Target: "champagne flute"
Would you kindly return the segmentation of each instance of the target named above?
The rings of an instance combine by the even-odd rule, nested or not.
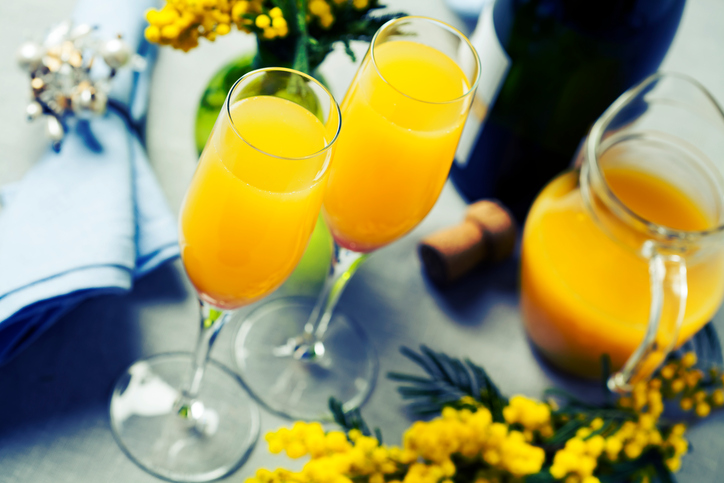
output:
[[[142,468],[154,475],[174,481],[209,481],[223,477],[241,466],[250,452],[259,434],[259,408],[250,400],[237,375],[208,357],[213,343],[234,310],[260,299],[281,285],[300,260],[318,216],[328,176],[328,170],[341,123],[339,108],[329,92],[310,76],[288,69],[277,68],[256,70],[239,79],[229,93],[204,150],[182,206],[180,218],[180,245],[184,267],[199,296],[201,307],[201,326],[195,354],[164,354],[134,363],[118,380],[110,404],[111,426],[116,440],[129,457]]]
[[[344,121],[324,198],[323,213],[335,241],[333,259],[328,278],[316,303],[297,298],[279,299],[263,305],[248,316],[238,332],[235,349],[238,370],[252,393],[273,411],[297,419],[318,419],[326,417],[328,397],[332,396],[341,401],[347,409],[360,405],[371,392],[376,378],[377,364],[373,348],[359,325],[335,307],[346,284],[369,253],[390,243],[407,233],[425,217],[436,201],[446,180],[474,95],[480,72],[479,62],[475,49],[459,31],[439,21],[421,17],[405,17],[390,21],[377,32],[341,105]]]

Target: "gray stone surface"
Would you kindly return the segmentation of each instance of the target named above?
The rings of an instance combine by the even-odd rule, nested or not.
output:
[[[102,297],[90,300],[62,319],[30,348],[0,371],[0,483],[64,483],[77,482],[138,483],[158,481],[135,466],[117,447],[109,430],[107,402],[114,379],[123,369],[138,358],[162,352],[192,349],[197,327],[197,310],[193,292],[178,261],[139,281],[131,294],[120,297]],[[538,396],[551,384],[587,389],[547,370],[535,357],[524,337],[517,305],[517,266],[512,262],[474,276],[452,289],[440,292],[423,279],[414,247],[421,236],[460,219],[465,204],[449,184],[431,214],[408,236],[375,254],[358,272],[341,300],[341,306],[362,321],[381,357],[381,372],[412,368],[398,352],[398,346],[427,343],[452,355],[467,356],[484,365],[506,393]],[[253,45],[250,37],[230,35],[187,54],[163,48],[155,70],[148,121],[148,146],[151,163],[175,213],[195,166],[192,130],[195,105],[209,76],[224,63]],[[19,179],[47,147],[41,124],[29,125],[23,121],[28,79],[15,67],[15,49],[23,39],[39,37],[46,26],[69,15],[74,0],[0,0],[0,184]],[[700,80],[718,98],[724,100],[724,62],[720,61],[724,41],[724,3],[720,0],[690,0],[664,69],[685,72]],[[693,454],[685,459],[680,482],[721,482],[724,468],[719,459],[724,451],[724,416],[719,414],[692,429]],[[363,412],[370,423],[383,429],[388,442],[397,442],[409,422],[393,384],[382,377]],[[330,81],[334,94],[341,98],[355,67],[338,51],[323,65],[323,74]],[[392,8],[438,18],[461,25],[439,0],[388,0]],[[272,467],[287,465],[285,458],[270,456],[261,443],[245,466],[225,481],[241,482],[259,466]],[[224,329],[213,351],[213,357],[232,366],[231,349],[237,321]],[[263,411],[263,432],[289,422]],[[718,315],[716,323],[724,331],[724,316]]]

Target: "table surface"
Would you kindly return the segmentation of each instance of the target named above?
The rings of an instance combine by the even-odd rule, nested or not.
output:
[[[138,281],[132,292],[124,296],[106,296],[88,300],[62,319],[21,355],[0,370],[0,482],[74,482],[139,483],[159,481],[134,465],[118,448],[108,427],[107,404],[114,379],[134,360],[157,353],[192,349],[197,330],[197,303],[179,262],[173,263]],[[414,347],[424,343],[454,356],[468,356],[484,366],[505,393],[538,396],[550,385],[586,388],[549,370],[535,357],[524,336],[517,304],[517,265],[514,261],[473,276],[451,289],[440,291],[423,278],[414,246],[423,235],[460,220],[465,204],[449,183],[429,216],[411,234],[374,254],[352,279],[339,304],[362,321],[380,356],[382,376],[388,371],[414,369],[397,351],[402,344]],[[196,164],[192,131],[196,103],[210,74],[254,44],[250,37],[234,33],[186,54],[163,48],[154,72],[148,121],[148,149],[151,162],[174,213],[178,208]],[[28,80],[15,65],[15,51],[21,40],[40,37],[45,27],[70,15],[75,0],[0,0],[0,184],[17,180],[47,148],[41,123],[28,124],[23,120]],[[724,100],[724,62],[720,62],[724,38],[724,2],[720,0],[689,0],[678,33],[662,68],[686,73],[700,80],[719,99]],[[718,413],[690,431],[695,451],[685,459],[679,482],[721,481],[724,465],[719,463],[724,449],[724,415]],[[381,377],[363,412],[370,425],[382,427],[388,443],[396,443],[409,421],[393,383]],[[341,98],[356,67],[338,50],[323,64],[322,71],[336,97]],[[434,17],[465,28],[440,0],[387,0],[392,9]],[[284,457],[269,455],[263,443],[257,446],[246,465],[224,481],[241,482],[259,467],[275,467],[290,464]],[[237,319],[222,331],[211,356],[232,367],[232,340],[239,323]],[[290,422],[262,410],[262,432],[274,429]],[[720,312],[714,323],[724,333],[724,314]]]

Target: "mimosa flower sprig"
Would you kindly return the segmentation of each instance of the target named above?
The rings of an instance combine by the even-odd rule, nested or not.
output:
[[[321,63],[337,42],[343,43],[348,54],[355,59],[349,43],[354,40],[370,41],[375,32],[387,21],[403,14],[381,15],[370,15],[374,10],[385,8],[376,0],[169,0],[160,10],[152,9],[147,12],[148,25],[144,34],[149,41],[188,51],[198,46],[200,37],[210,41],[227,34],[235,27],[239,31],[256,34],[260,48],[258,66],[288,66],[308,73]]]
[[[724,377],[720,368],[714,368],[691,351],[673,358],[650,381],[637,384],[630,396],[601,404],[588,404],[560,391],[550,391],[547,401],[539,401],[522,396],[504,397],[483,369],[469,360],[462,361],[422,346],[419,353],[403,348],[403,353],[425,371],[426,376],[392,373],[389,378],[405,383],[399,389],[403,398],[413,400],[409,406],[412,413],[437,416],[430,420],[416,422],[404,433],[402,447],[384,445],[379,430],[371,431],[357,410],[345,413],[338,402],[330,401],[335,420],[345,431],[325,431],[319,423],[296,422],[291,429],[282,428],[265,436],[272,454],[284,452],[291,458],[310,457],[301,471],[259,469],[246,483],[561,483],[673,482],[688,448],[685,423],[664,417],[664,402],[673,400],[704,418],[712,408],[724,405]]]

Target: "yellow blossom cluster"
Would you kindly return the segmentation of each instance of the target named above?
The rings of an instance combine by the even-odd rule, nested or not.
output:
[[[713,408],[724,406],[724,376],[718,370],[711,370],[709,376],[713,383],[713,389],[707,391],[701,387],[701,382],[706,378],[703,371],[695,367],[697,363],[697,355],[693,352],[688,352],[679,360],[669,363],[662,368],[657,379],[661,382],[661,392],[668,398],[680,398],[680,406],[682,410],[689,411],[693,410],[698,417],[707,417]]]
[[[577,435],[567,441],[564,448],[556,452],[550,471],[551,475],[557,479],[561,479],[565,478],[565,483],[600,483],[598,478],[593,474],[598,464],[598,459],[606,447],[606,442],[602,436],[597,435],[585,440],[581,436]],[[596,427],[599,423],[602,424],[602,420],[598,419],[593,422],[592,427]]]
[[[145,31],[146,38],[151,42],[170,46],[186,51],[196,47],[201,36],[213,42],[217,36],[228,34],[234,26],[241,31],[255,34],[266,40],[286,37],[289,32],[289,25],[283,11],[269,0],[169,0],[161,9],[150,9],[145,16],[149,24]],[[329,29],[335,21],[335,10],[350,7],[362,11],[370,8],[375,0],[309,0],[307,7],[308,20],[315,19],[323,29]]]
[[[624,396],[619,399],[618,404],[621,408],[632,409],[637,413],[648,414],[657,421],[664,409],[661,379],[654,378],[646,382],[641,381],[635,384],[629,396]]]
[[[695,352],[688,352],[679,359],[667,364],[660,370],[658,375],[646,383],[640,382],[634,386],[631,396],[620,398],[619,405],[624,408],[629,408],[639,413],[639,431],[635,430],[630,424],[621,428],[622,436],[628,436],[624,449],[626,456],[632,459],[640,455],[647,444],[657,446],[667,455],[666,464],[674,473],[681,467],[681,458],[688,450],[688,443],[684,436],[686,427],[682,424],[675,425],[664,438],[660,431],[656,428],[656,424],[663,410],[663,399],[671,399],[680,398],[680,407],[685,411],[693,410],[698,417],[705,417],[710,414],[712,407],[724,407],[724,376],[716,369],[711,370],[709,376],[713,389],[708,391],[701,386],[705,376],[704,372],[696,367],[698,361]],[[648,427],[648,434],[640,434]]]
[[[675,472],[679,470],[681,463],[681,457],[688,451],[688,442],[683,437],[685,430],[685,425],[677,425],[663,435],[657,424],[664,409],[661,378],[654,378],[649,381],[635,384],[630,396],[622,397],[619,401],[619,407],[633,409],[637,414],[637,420],[605,427],[603,419],[595,417],[589,425],[578,430],[575,437],[568,440],[564,448],[556,452],[550,471],[551,475],[558,479],[565,479],[565,483],[595,483],[599,481],[594,472],[603,458],[612,463],[625,459],[634,460],[638,458],[648,449],[657,448],[665,457],[665,461],[670,470]]]
[[[359,430],[326,432],[320,424],[298,422],[290,429],[283,428],[266,436],[271,453],[285,452],[291,458],[310,456],[309,460],[299,472],[261,469],[245,483],[450,483],[464,477],[475,483],[523,482],[528,475],[539,474],[546,463],[546,448],[550,451],[545,473],[564,483],[598,483],[614,464],[632,462],[653,451],[662,455],[665,463],[672,472],[680,470],[682,457],[690,447],[684,436],[686,427],[683,423],[668,427],[660,423],[665,399],[680,398],[683,410],[694,409],[699,416],[707,416],[711,408],[724,405],[724,378],[720,372],[712,370],[708,377],[698,368],[695,354],[687,353],[680,360],[669,363],[651,380],[636,382],[630,394],[619,399],[615,416],[603,418],[559,409],[554,401],[541,402],[519,395],[513,396],[502,410],[503,422],[495,422],[491,410],[469,395],[463,398],[453,407],[444,407],[441,416],[426,422],[417,421],[404,433],[402,447],[381,445],[376,438],[363,435]],[[561,427],[580,420],[580,427],[561,449],[554,435]],[[340,4],[347,0],[329,0]]]
[[[253,24],[261,31],[262,37],[269,40],[279,37],[285,37],[288,33],[288,25],[283,15],[282,10],[278,7],[274,7],[265,14],[261,14],[256,17]]]
[[[531,442],[535,439],[536,433],[543,438],[548,438],[552,436],[554,432],[551,422],[551,410],[548,404],[530,399],[520,395],[516,395],[511,398],[508,406],[503,409],[503,415],[507,423],[511,425],[519,424],[524,428],[523,431],[526,441]]]
[[[688,451],[688,442],[683,437],[686,427],[682,424],[677,424],[669,432],[666,438],[656,426],[656,421],[650,414],[642,414],[637,422],[625,422],[606,442],[607,457],[612,461],[624,457],[630,460],[636,459],[648,448],[658,447],[661,452],[666,456],[666,463],[670,470],[675,472],[680,469],[681,462],[680,458]]]
[[[672,471],[679,471],[681,457],[688,449],[688,444],[683,437],[685,428],[682,424],[674,426],[665,438],[656,426],[656,419],[650,414],[641,414],[636,422],[628,421],[614,428],[604,428],[604,421],[600,418],[595,418],[589,426],[579,429],[574,437],[568,440],[564,448],[555,453],[550,472],[554,478],[565,479],[565,483],[598,483],[599,479],[593,475],[601,460],[605,459],[613,463],[623,459],[634,460],[640,457],[645,450],[656,447],[666,456],[666,463]]]
[[[657,425],[664,408],[663,399],[674,397],[684,389],[673,391],[671,381],[677,376],[684,380],[688,379],[685,386],[696,392],[696,387],[701,379],[701,371],[693,368],[697,361],[695,353],[687,353],[678,362],[666,365],[658,375],[647,382],[642,381],[635,384],[630,395],[619,399],[618,404],[621,408],[633,409],[638,415],[638,422],[625,422],[607,441],[606,449],[609,460],[614,461],[618,458],[621,450],[627,459],[637,459],[648,447],[657,447],[666,457],[666,463],[671,470],[677,472],[681,464],[680,458],[688,451],[688,442],[683,437],[686,427],[682,424],[675,425],[665,438]],[[709,407],[703,415],[708,415]]]
[[[404,434],[403,447],[413,451],[423,459],[441,464],[448,462],[454,454],[459,454],[468,459],[479,458],[492,467],[506,471],[514,476],[522,476],[539,472],[546,456],[543,450],[526,442],[523,433],[510,429],[507,424],[493,422],[491,412],[486,408],[482,407],[473,412],[469,409],[455,409],[448,407],[443,409],[442,416],[429,422],[417,422]]]
[[[310,16],[316,18],[320,26],[325,29],[329,29],[335,21],[334,8],[342,8],[351,3],[353,8],[357,10],[364,10],[371,6],[372,1],[368,0],[309,0],[308,9]]]
[[[233,26],[244,32],[253,32],[267,40],[288,35],[288,25],[280,8],[269,5],[263,0],[169,0],[160,10],[151,9],[145,14],[149,25],[145,31],[146,38],[151,42],[158,43],[187,51],[197,46],[200,36],[214,42],[218,35],[227,35]]]
[[[279,468],[273,472],[262,468],[246,483],[282,483],[293,481],[300,483],[351,483],[364,476],[369,483],[451,483],[457,470],[453,458],[457,456],[482,463],[477,483],[489,482],[485,475],[504,474],[520,477],[539,472],[545,460],[544,450],[526,443],[523,433],[510,429],[507,424],[493,422],[490,411],[482,407],[476,410],[445,408],[441,417],[428,422],[417,422],[405,433],[402,447],[380,445],[376,438],[365,436],[358,430],[349,431],[348,438],[340,431],[325,432],[319,423],[296,422],[291,429],[283,428],[266,436],[271,453],[285,452],[291,459],[309,455],[310,459],[298,473]]]
[[[348,436],[339,431],[325,432],[319,423],[296,422],[291,429],[283,428],[265,435],[271,453],[278,453],[285,451],[290,458],[299,458],[307,455],[311,458],[300,472],[294,473],[281,469],[271,472],[264,469],[259,470],[254,478],[248,479],[246,483],[280,483],[289,481],[323,483],[351,483],[351,478],[357,476],[367,476],[370,483],[383,483],[386,475],[396,473],[402,465],[412,464],[417,457],[414,453],[397,448],[380,445],[376,438],[365,436],[358,430],[351,430]],[[426,465],[427,473],[442,477],[442,469],[434,465]]]
[[[332,10],[332,6],[326,0],[310,0],[308,6],[309,13],[317,18],[320,26],[326,29],[330,28],[335,19]]]

